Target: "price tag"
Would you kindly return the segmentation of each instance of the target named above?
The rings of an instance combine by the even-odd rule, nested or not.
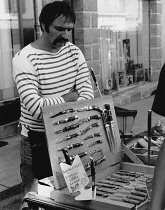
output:
[[[77,155],[76,155],[74,160],[72,164],[73,165],[69,165],[64,163],[60,163],[60,166],[65,180],[70,193],[73,193],[78,191],[82,191],[87,184],[89,183],[89,179],[86,173],[83,165],[79,156]]]

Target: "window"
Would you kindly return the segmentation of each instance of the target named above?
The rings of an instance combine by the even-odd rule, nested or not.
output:
[[[135,85],[143,83],[148,81],[149,75],[148,69],[149,65],[149,31],[148,8],[148,2],[140,0],[113,0],[115,1],[98,0],[98,26],[100,30],[99,46],[100,54],[100,59],[102,71],[102,79],[103,89],[113,88],[119,91],[120,87],[125,88]],[[122,85],[117,85],[121,82],[116,80],[121,78],[121,74],[124,80]],[[108,85],[111,84],[111,87]]]
[[[0,3],[0,76],[0,101],[7,100],[18,96],[15,85],[13,80],[12,71],[12,58],[20,49],[34,40],[34,17],[33,0],[27,0],[29,1],[21,0],[1,0]]]

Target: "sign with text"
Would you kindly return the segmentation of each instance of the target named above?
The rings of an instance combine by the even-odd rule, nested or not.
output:
[[[74,160],[72,164],[73,165],[64,164],[66,163],[60,163],[60,166],[66,182],[68,188],[70,193],[72,193],[83,190],[85,186],[89,183],[89,179],[86,173],[83,165],[79,156],[77,155],[76,155]]]

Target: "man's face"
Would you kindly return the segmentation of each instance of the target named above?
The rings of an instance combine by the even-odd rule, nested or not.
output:
[[[66,42],[70,40],[69,39],[71,33],[74,26],[74,23],[72,23],[66,20],[66,18],[61,15],[53,21],[51,25],[49,27],[49,33],[47,33],[48,38],[50,43],[54,49],[59,48],[60,48],[65,45]]]

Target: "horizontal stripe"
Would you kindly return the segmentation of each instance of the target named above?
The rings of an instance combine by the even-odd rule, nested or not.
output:
[[[43,106],[47,106],[60,104],[65,102],[61,96],[68,93],[75,85],[79,95],[78,100],[92,99],[94,97],[91,82],[89,78],[89,71],[86,62],[82,53],[79,48],[72,44],[68,42],[65,46],[60,49],[57,53],[52,53],[40,50],[34,48],[29,45],[22,49],[13,59],[13,76],[15,80],[20,97],[21,103],[21,113],[20,122],[25,125],[34,130],[44,130],[44,126],[43,126],[41,109]]]

